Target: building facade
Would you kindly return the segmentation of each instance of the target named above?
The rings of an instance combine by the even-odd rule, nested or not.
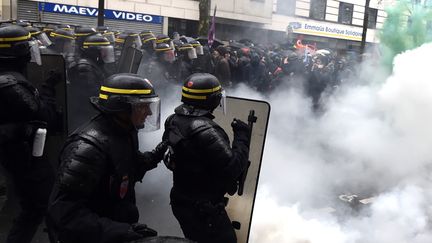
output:
[[[250,39],[259,42],[280,42],[289,39],[301,39],[307,42],[313,42],[331,48],[355,48],[360,46],[364,13],[368,11],[369,19],[366,41],[370,43],[378,42],[378,31],[382,26],[386,16],[384,9],[395,0],[371,0],[369,9],[365,9],[365,0],[212,0],[210,14],[212,14],[215,6],[217,6],[216,21],[216,37],[220,39]],[[174,31],[191,36],[196,34],[199,16],[199,0],[105,0],[106,16],[106,25],[116,29],[138,31],[149,29],[157,33],[170,34]],[[4,12],[12,12],[13,17],[27,20],[81,25],[96,26],[98,0],[2,0],[2,18],[6,19],[11,15]],[[11,11],[10,2],[13,6]]]

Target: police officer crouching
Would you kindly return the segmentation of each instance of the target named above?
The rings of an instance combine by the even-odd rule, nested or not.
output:
[[[92,97],[91,102],[98,109],[100,113],[86,124],[70,135],[64,146],[60,156],[60,166],[58,176],[51,197],[51,203],[48,210],[47,223],[51,242],[72,243],[92,243],[121,242],[139,239],[146,236],[155,236],[157,232],[137,222],[139,217],[138,210],[135,204],[135,194],[134,187],[136,182],[141,180],[146,172],[156,167],[166,149],[165,143],[160,143],[153,151],[142,153],[138,151],[138,129],[143,128],[149,130],[158,128],[160,112],[160,101],[151,84],[148,80],[134,74],[125,74],[121,73],[110,76],[105,80],[100,88],[99,97]]]
[[[234,135],[232,148],[228,137],[224,130],[214,122],[213,110],[218,107],[223,97],[223,90],[217,78],[211,74],[203,73],[196,73],[187,78],[182,88],[182,100],[183,104],[177,107],[174,114],[166,119],[163,140],[168,140],[170,154],[165,159],[165,163],[173,172],[173,187],[170,194],[172,210],[179,223],[186,238],[202,243],[236,243],[236,236],[232,224],[225,210],[226,202],[224,196],[227,192],[232,195],[236,192],[239,175],[246,169],[248,163],[249,143],[249,126],[240,120],[234,120],[232,124]]]
[[[30,243],[33,237],[43,219],[47,207],[49,195],[54,181],[54,173],[50,162],[42,157],[46,132],[50,130],[50,126],[54,126],[57,118],[55,103],[55,91],[54,87],[60,79],[56,79],[55,75],[46,80],[38,91],[31,83],[31,77],[26,77],[26,70],[28,62],[36,62],[40,65],[41,59],[37,42],[31,40],[31,34],[21,26],[11,25],[4,27],[0,27],[0,164],[9,174],[16,193],[20,202],[21,211],[13,224],[6,241],[8,243]],[[1,213],[10,213],[8,208]]]

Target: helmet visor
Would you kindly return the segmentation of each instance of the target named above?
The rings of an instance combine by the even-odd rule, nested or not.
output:
[[[201,45],[196,46],[195,48],[197,55],[204,55],[204,53],[203,46]]]
[[[192,49],[189,49],[187,53],[189,58],[190,59],[192,60],[197,58],[197,54],[195,48],[190,48]]]
[[[132,112],[131,117],[133,123],[137,129],[141,129],[145,132],[155,131],[160,129],[160,109],[161,109],[159,97],[155,97],[151,98],[138,98],[131,101]]]
[[[100,56],[103,62],[106,63],[111,63],[115,62],[115,59],[114,50],[113,46],[109,45],[110,46],[101,46],[100,49]]]
[[[52,43],[51,41],[46,34],[43,32],[36,36],[36,38],[39,42],[40,41],[41,44],[46,47],[50,46]]]
[[[166,50],[168,51],[164,51],[163,57],[165,61],[171,63],[175,61],[175,54],[174,50]]]
[[[30,50],[31,56],[31,62],[37,63],[38,65],[42,65],[41,55],[40,54],[39,45],[37,41],[29,41]]]
[[[109,42],[113,44],[114,42],[115,44],[115,37],[113,32],[107,32],[102,35],[107,38]]]
[[[225,90],[222,90],[221,93],[221,97],[219,105],[216,108],[216,110],[218,110],[222,111],[225,116],[226,114],[226,94]]]
[[[139,36],[139,35],[135,36],[134,35],[133,47],[137,49],[141,49],[142,45],[142,42],[140,37]]]

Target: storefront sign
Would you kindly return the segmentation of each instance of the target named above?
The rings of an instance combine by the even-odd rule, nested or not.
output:
[[[96,8],[78,6],[61,4],[39,2],[38,5],[40,11],[57,13],[66,14],[80,15],[84,16],[97,17],[98,15],[98,9]],[[104,13],[105,19],[124,20],[142,22],[158,24],[162,24],[163,20],[163,16],[158,16],[140,13],[136,13],[114,10],[105,9]]]
[[[362,29],[360,28],[351,27],[347,26],[348,27],[334,25],[320,24],[305,22],[290,22],[288,27],[293,33],[320,36],[333,38],[351,40],[358,41],[362,41]]]

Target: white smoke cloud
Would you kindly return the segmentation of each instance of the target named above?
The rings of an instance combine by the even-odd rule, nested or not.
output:
[[[273,242],[300,243],[356,242],[369,243],[406,242],[415,243],[432,242],[432,230],[429,218],[431,211],[432,193],[431,189],[432,135],[432,82],[429,75],[429,58],[432,54],[432,44],[427,44],[417,49],[401,54],[395,60],[394,75],[379,83],[373,82],[373,76],[358,77],[363,83],[341,88],[329,98],[324,113],[316,115],[310,111],[310,100],[295,89],[281,90],[269,97],[272,108],[270,123],[251,234],[251,243]],[[375,196],[374,202],[356,214],[345,210],[338,198],[338,194],[355,193],[361,198]],[[368,67],[363,73],[378,75],[379,70],[377,66]],[[331,213],[329,206],[337,212]]]
[[[229,91],[227,95],[268,100],[272,108],[250,238],[251,243],[279,242],[284,243],[385,243],[390,242],[405,243],[421,243],[432,242],[432,225],[429,217],[432,213],[432,165],[432,148],[432,131],[429,127],[432,122],[432,82],[429,75],[429,58],[432,54],[432,44],[399,55],[395,60],[394,74],[384,80],[377,65],[365,64],[357,81],[341,87],[327,99],[324,111],[315,114],[311,109],[311,101],[297,85],[287,85],[265,97],[244,85]],[[172,183],[171,174],[162,164],[157,169],[148,173],[141,184],[137,186],[137,198],[140,209],[141,221],[158,230],[161,235],[182,235],[177,222],[172,215],[169,203],[169,193]],[[180,87],[174,87],[163,96],[162,123],[180,102]],[[357,194],[360,198],[375,197],[373,203],[358,211],[353,210],[337,198],[340,194]],[[151,150],[161,139],[162,131],[141,135],[141,150]]]

